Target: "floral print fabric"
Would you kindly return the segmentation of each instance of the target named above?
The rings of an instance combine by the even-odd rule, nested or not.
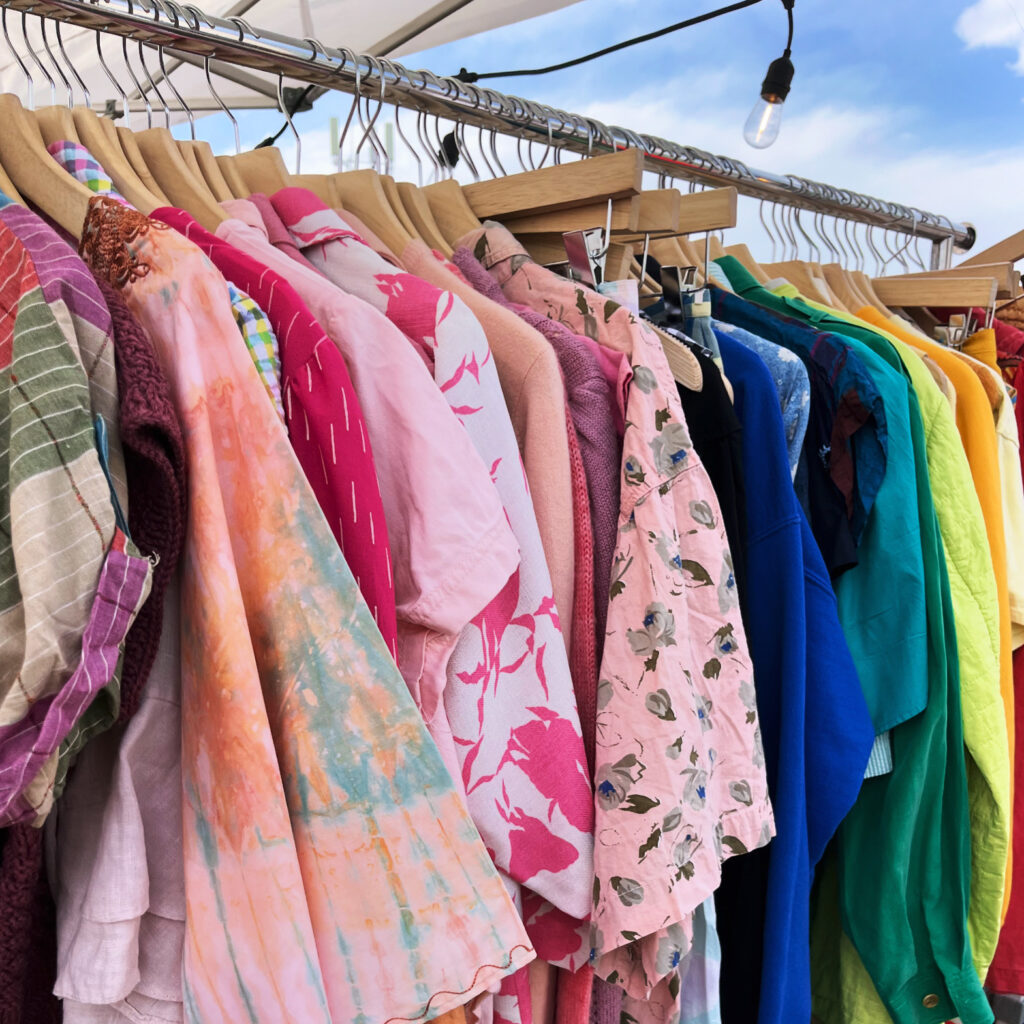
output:
[[[459,243],[470,244],[509,297],[562,322],[569,328],[628,354],[633,374],[626,412],[619,533],[614,560],[606,642],[599,679],[592,954],[598,973],[641,999],[674,970],[691,942],[692,913],[719,885],[721,860],[767,844],[775,828],[768,798],[752,674],[720,508],[706,473],[692,447],[672,377],[656,334],[617,304],[536,266],[507,230],[491,223]]]
[[[338,549],[232,320],[224,279],[188,239],[108,200],[96,199],[82,238],[87,261],[124,290],[126,302],[152,338],[183,424],[190,468],[189,521],[182,575],[182,689],[184,846],[187,917],[183,1009],[188,1023],[325,1024],[427,1020],[464,1003],[534,957],[520,922]]]

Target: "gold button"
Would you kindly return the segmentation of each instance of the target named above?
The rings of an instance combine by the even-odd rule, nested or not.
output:
[[[922,999],[922,1003],[925,1008],[931,1009],[937,1007],[940,1000],[937,994],[932,993],[927,995]]]

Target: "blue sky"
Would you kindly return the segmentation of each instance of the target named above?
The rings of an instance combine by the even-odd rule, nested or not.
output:
[[[738,158],[772,171],[796,173],[975,223],[982,246],[1024,226],[1024,202],[1019,199],[1024,170],[1024,0],[856,0],[796,0],[794,54],[796,73],[779,142],[767,151],[751,150],[740,133],[768,63],[781,53],[786,38],[785,12],[776,0],[765,0],[753,7],[565,71],[542,76],[490,81],[492,87]],[[554,63],[670,23],[714,4],[648,0],[586,0],[545,16],[402,58],[402,63],[450,75],[463,66],[479,72]],[[329,160],[326,127],[330,115],[345,117],[347,99],[327,97],[295,121],[303,133],[303,170],[316,170]],[[280,121],[270,113],[243,116],[244,141],[254,142]]]

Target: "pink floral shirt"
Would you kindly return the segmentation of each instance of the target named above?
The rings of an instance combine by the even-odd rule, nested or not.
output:
[[[462,633],[449,663],[444,702],[456,744],[470,811],[498,867],[577,918],[588,914],[593,884],[593,799],[570,672],[541,541],[515,438],[485,334],[462,300],[410,274],[397,272],[345,224],[344,220],[305,189],[288,188],[272,196],[273,205],[305,257],[335,283],[382,310],[431,364],[437,383],[490,472],[521,550],[520,569]]]
[[[656,333],[614,302],[562,279],[534,263],[507,230],[491,223],[462,240],[500,283],[507,296],[566,324],[570,329],[627,354],[633,370],[626,412],[619,533],[614,560],[606,639],[599,680],[596,772],[595,881],[592,922],[592,956],[599,974],[640,998],[675,970],[692,941],[692,913],[719,885],[722,860],[767,844],[773,833],[752,673],[722,517],[714,490],[692,445],[673,380]]]

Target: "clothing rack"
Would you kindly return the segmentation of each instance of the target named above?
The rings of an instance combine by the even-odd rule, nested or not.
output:
[[[363,96],[519,139],[549,145],[557,162],[561,150],[591,156],[633,147],[645,153],[645,168],[665,179],[681,179],[707,186],[733,186],[743,195],[932,241],[931,268],[940,270],[950,265],[953,245],[967,251],[975,241],[974,229],[944,216],[793,175],[780,175],[751,168],[746,163],[502,93],[422,70],[411,70],[391,60],[326,46],[315,38],[300,39],[254,28],[242,18],[209,16],[194,5],[168,0],[3,0],[8,8],[138,40],[163,49],[170,55],[247,67],[265,73]]]

